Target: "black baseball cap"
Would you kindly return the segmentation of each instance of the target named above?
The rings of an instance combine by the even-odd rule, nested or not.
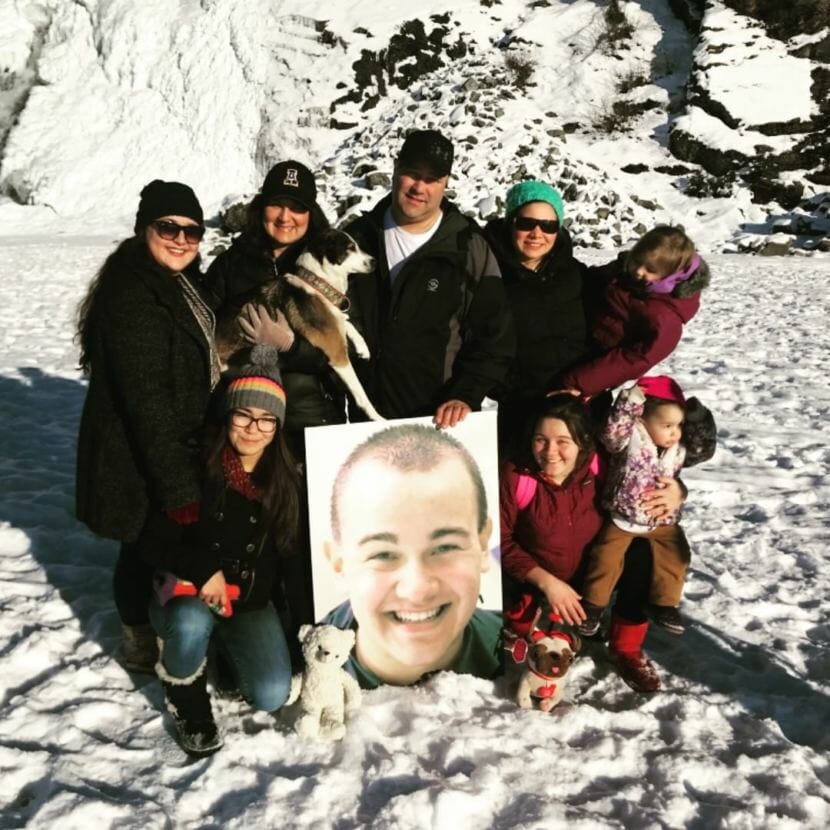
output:
[[[408,134],[398,154],[397,163],[404,166],[428,165],[431,171],[439,176],[450,175],[454,153],[452,142],[438,131],[434,130],[415,130]]]
[[[284,161],[273,166],[266,176],[262,186],[261,193],[265,204],[271,204],[279,198],[289,198],[310,209],[316,205],[316,199],[317,191],[314,176],[307,167],[297,161]]]

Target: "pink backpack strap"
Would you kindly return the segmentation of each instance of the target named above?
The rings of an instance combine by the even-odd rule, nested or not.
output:
[[[528,506],[533,499],[537,488],[537,479],[533,476],[521,472],[518,477],[515,494],[517,505],[520,511]]]
[[[590,473],[596,477],[600,472],[600,459],[598,454],[595,452],[591,459],[589,469]]]

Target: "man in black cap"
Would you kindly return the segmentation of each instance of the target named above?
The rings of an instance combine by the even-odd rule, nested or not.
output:
[[[355,360],[355,367],[373,404],[388,419],[432,414],[438,427],[452,427],[480,405],[485,395],[503,380],[515,350],[514,333],[497,263],[476,223],[459,212],[444,196],[453,161],[453,144],[436,130],[416,130],[407,135],[395,163],[392,191],[370,211],[345,227],[363,249],[377,259],[374,275],[354,280],[350,285],[351,319],[361,331],[371,351],[370,361]]]

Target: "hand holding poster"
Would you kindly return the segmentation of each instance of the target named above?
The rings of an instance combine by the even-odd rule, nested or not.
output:
[[[493,519],[497,502],[497,471],[495,413],[480,413],[469,417],[451,431],[438,431],[429,418],[317,428],[307,431],[307,453],[315,606],[318,620],[354,629],[358,639],[348,667],[366,689],[383,683],[410,684],[442,668],[491,678],[500,668],[501,591],[498,526]]]

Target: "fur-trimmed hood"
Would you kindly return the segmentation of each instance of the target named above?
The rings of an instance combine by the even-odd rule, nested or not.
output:
[[[701,292],[708,287],[711,281],[711,273],[708,265],[704,259],[700,256],[700,265],[690,277],[677,285],[671,295],[678,298],[685,298]]]

